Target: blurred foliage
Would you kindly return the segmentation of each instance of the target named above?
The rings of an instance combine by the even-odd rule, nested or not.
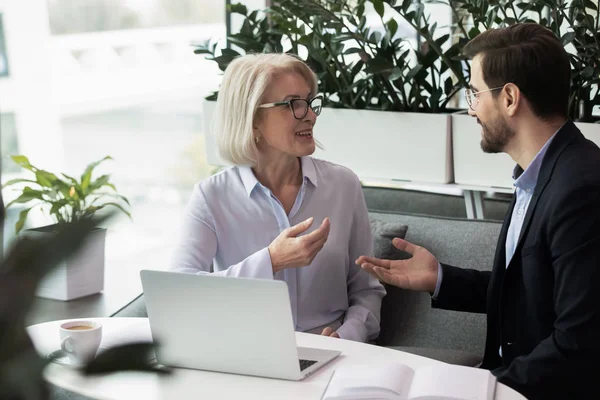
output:
[[[25,329],[25,318],[33,302],[36,288],[41,279],[61,261],[79,249],[91,232],[113,214],[108,214],[101,217],[83,219],[73,222],[59,225],[54,234],[35,238],[23,237],[17,239],[0,264],[0,399],[46,399],[48,395],[47,386],[43,379],[42,370],[51,361],[38,355]],[[86,369],[88,373],[136,369],[137,370],[154,370],[147,356],[150,344],[130,344],[102,355],[87,365]]]

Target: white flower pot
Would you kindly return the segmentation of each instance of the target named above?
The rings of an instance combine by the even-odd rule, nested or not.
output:
[[[600,147],[600,124],[576,122],[575,125],[580,129],[582,133],[585,137],[593,142]]]
[[[314,137],[323,145],[324,149],[317,149],[313,156],[348,167],[362,179],[411,181],[418,182],[447,183],[452,181],[451,148],[449,123],[451,115],[443,114],[427,114],[403,112],[389,112],[324,108],[314,129]],[[206,153],[207,161],[213,165],[227,165],[218,157],[215,140],[211,132],[211,123],[216,103],[206,100],[203,105],[204,114]]]
[[[481,147],[481,127],[476,123],[476,119],[463,113],[452,114],[452,132],[454,175],[454,180],[456,184],[504,188],[513,188],[512,174],[516,164],[508,154],[504,153],[492,154],[484,153]]]
[[[512,172],[516,164],[506,153],[492,154],[483,153],[480,146],[481,136],[481,127],[476,123],[476,119],[462,113],[452,114],[452,132],[454,167],[454,176],[456,184],[484,186],[491,190],[495,187],[500,188],[513,188]],[[580,129],[584,136],[600,146],[600,124],[584,123],[574,123]]]
[[[317,121],[314,131],[315,138],[323,144],[324,150],[317,149],[314,156],[349,167],[362,179],[387,180],[398,180],[434,183],[447,183],[452,181],[452,170],[450,148],[449,114],[428,114],[405,112],[393,112],[362,110],[334,109],[325,108]]]
[[[106,229],[97,229],[90,233],[88,239],[78,251],[55,267],[52,271],[45,276],[38,286],[36,293],[38,297],[67,301],[101,292],[104,288],[105,247]],[[47,226],[38,228],[22,230],[21,235],[32,237],[47,235],[53,235],[53,226]]]

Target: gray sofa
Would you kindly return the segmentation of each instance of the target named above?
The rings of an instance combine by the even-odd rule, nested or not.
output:
[[[387,293],[383,300],[381,314],[381,331],[376,343],[383,346],[397,347],[402,350],[447,362],[472,366],[478,365],[483,355],[486,325],[485,316],[431,308],[431,299],[429,294],[412,292],[386,285]],[[369,211],[374,235],[376,255],[381,255],[387,258],[406,258],[405,254],[393,248],[389,232],[398,231],[401,225],[407,226],[406,240],[426,248],[432,252],[440,262],[462,267],[490,271],[501,226],[500,221],[472,220],[431,216]]]

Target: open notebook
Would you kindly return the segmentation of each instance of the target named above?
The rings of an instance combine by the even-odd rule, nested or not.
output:
[[[349,365],[337,367],[321,399],[326,400],[444,400],[494,400],[496,378],[487,370],[448,364],[439,364],[421,367],[415,370],[406,365],[394,363],[370,365]]]

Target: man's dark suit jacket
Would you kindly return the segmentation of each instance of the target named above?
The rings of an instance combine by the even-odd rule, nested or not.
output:
[[[469,270],[443,265],[443,280],[433,307],[463,311],[487,313],[487,331],[485,352],[482,367],[492,370],[499,381],[517,390],[530,399],[564,399],[597,398],[600,379],[600,149],[584,137],[570,120],[557,133],[548,148],[542,163],[534,193],[528,208],[513,258],[506,268],[505,245],[509,225],[515,202],[515,195],[505,218],[498,242],[492,272]],[[502,345],[502,358],[498,353]]]

